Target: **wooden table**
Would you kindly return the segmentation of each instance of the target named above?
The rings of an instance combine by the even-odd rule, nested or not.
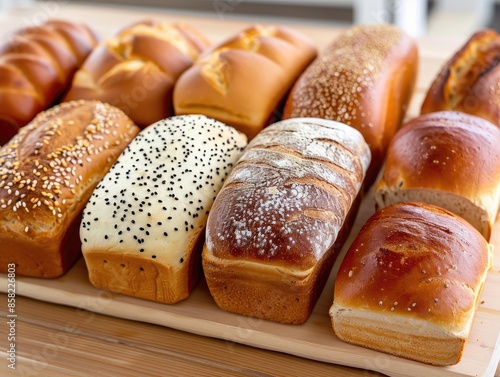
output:
[[[203,337],[163,327],[105,316],[78,309],[52,304],[17,296],[16,304],[17,318],[17,374],[7,368],[4,330],[2,329],[0,375],[45,376],[115,375],[120,376],[172,375],[178,376],[374,376],[378,373],[318,362],[275,352],[267,351],[221,340]],[[216,14],[200,16],[176,13],[152,13],[147,11],[104,7],[88,7],[81,5],[68,5],[63,1],[33,6],[22,10],[16,9],[7,14],[0,15],[1,35],[13,29],[42,21],[50,17],[63,18],[86,22],[104,36],[113,34],[115,30],[141,18],[151,16],[166,20],[183,20],[194,24],[216,42],[248,25],[252,21],[234,20]],[[462,44],[464,40],[431,40],[423,38],[419,42],[421,61],[417,88],[409,112],[409,117],[417,115],[426,90],[444,61]],[[321,49],[342,30],[337,27],[302,25],[292,25],[313,39]],[[7,314],[7,296],[0,293],[0,312],[4,318]]]

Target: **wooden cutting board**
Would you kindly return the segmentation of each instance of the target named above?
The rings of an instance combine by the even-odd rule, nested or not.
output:
[[[17,294],[44,301],[66,305],[120,318],[146,322],[261,348],[278,351],[316,360],[377,371],[392,376],[494,376],[500,359],[500,253],[497,249],[494,265],[487,278],[478,310],[462,360],[459,364],[449,367],[435,367],[384,354],[345,343],[336,338],[331,327],[328,310],[332,302],[334,278],[341,258],[363,224],[374,211],[371,191],[362,203],[355,225],[322,295],[309,320],[300,326],[278,324],[224,312],[215,305],[203,281],[188,299],[176,305],[165,305],[97,290],[88,281],[86,267],[82,260],[67,274],[61,278],[53,280],[17,277]],[[500,250],[500,223],[496,224],[492,242]],[[0,274],[0,291],[5,292],[7,287],[6,274]]]

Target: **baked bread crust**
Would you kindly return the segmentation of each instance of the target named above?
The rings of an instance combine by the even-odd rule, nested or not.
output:
[[[300,324],[308,318],[329,274],[337,253],[349,229],[349,223],[356,213],[357,199],[370,158],[370,151],[359,132],[341,123],[321,119],[301,118],[275,123],[262,131],[249,145],[231,173],[215,201],[209,216],[203,258],[203,266],[208,287],[217,304],[223,309],[245,315],[285,323]]]
[[[482,235],[462,218],[446,210],[429,204],[408,202],[395,204],[378,212],[367,221],[345,256],[336,278],[333,304],[330,310],[333,328],[337,336],[342,340],[414,360],[436,365],[451,365],[459,362],[474,316],[484,281],[491,265],[492,251]]]
[[[362,133],[372,152],[372,162],[367,175],[367,189],[372,185],[383,162],[388,145],[403,120],[413,92],[418,70],[418,51],[415,43],[411,38],[392,25],[360,25],[352,28],[343,33],[327,47],[325,51],[306,69],[294,86],[286,102],[283,119],[302,117],[315,117],[334,120],[350,125]]]
[[[0,150],[0,272],[6,272],[8,263],[16,263],[16,274],[29,276],[53,278],[64,274],[82,254],[78,232],[81,213],[94,188],[139,130],[125,114],[112,106],[95,101],[75,101],[60,105],[41,113],[4,146]]]

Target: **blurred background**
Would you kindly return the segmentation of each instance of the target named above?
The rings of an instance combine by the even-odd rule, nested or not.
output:
[[[389,22],[397,25],[413,36],[430,36],[434,35],[459,37],[470,34],[481,27],[491,27],[500,30],[500,0],[85,0],[59,0],[58,3],[93,4],[97,6],[108,5],[119,5],[123,7],[135,7],[167,11],[215,14],[222,18],[254,18],[275,20],[284,19],[295,22],[347,26],[353,23],[372,23]],[[0,0],[0,12],[16,7],[33,5],[37,0]]]

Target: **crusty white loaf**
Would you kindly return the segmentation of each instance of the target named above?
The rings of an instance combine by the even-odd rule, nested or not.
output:
[[[208,219],[206,241],[203,253],[203,266],[209,289],[216,302],[221,308],[232,312],[284,323],[298,324],[307,320],[323,288],[335,259],[357,210],[356,202],[370,159],[370,150],[358,130],[334,121],[310,118],[299,118],[276,123],[263,130],[250,144],[230,175],[215,202]]]
[[[200,273],[201,261],[200,253],[204,240],[204,231],[209,210],[226,177],[246,145],[246,137],[232,128],[204,116],[192,115],[175,117],[158,122],[144,129],[130,145],[96,189],[85,210],[81,226],[82,250],[89,272],[90,281],[96,287],[150,300],[166,303],[175,303],[187,297],[197,281]]]
[[[429,204],[408,202],[396,204],[379,211],[367,221],[345,256],[336,278],[333,304],[330,311],[334,331],[339,338],[345,341],[410,359],[436,365],[452,365],[459,361],[470,330],[484,281],[491,263],[492,250],[481,234],[462,218],[448,211]]]
[[[500,201],[500,129],[492,123],[478,117],[458,112],[437,112],[418,117],[409,122],[397,133],[389,147],[386,163],[382,176],[376,187],[375,199],[378,207],[382,208],[396,202],[409,201],[421,201],[440,206],[454,212],[468,221],[489,240],[499,207]]]
[[[5,272],[9,263],[16,263],[16,274],[50,278],[57,277],[66,272],[81,255],[80,241],[78,233],[82,210],[100,180],[139,130],[121,110],[97,101],[74,101],[60,105],[41,113],[0,149],[0,271]]]

